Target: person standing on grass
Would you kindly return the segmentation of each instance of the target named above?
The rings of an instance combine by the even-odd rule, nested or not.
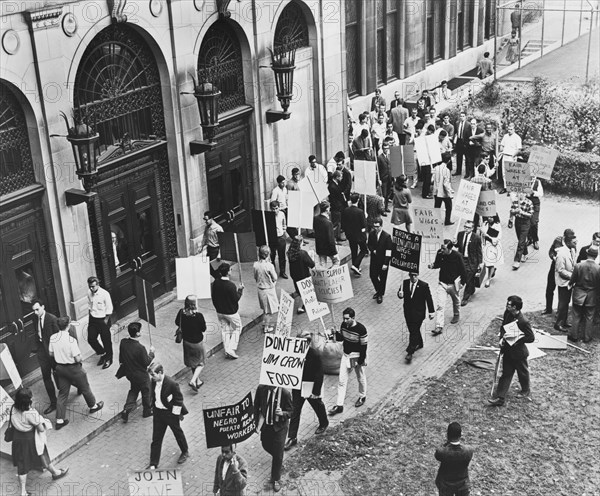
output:
[[[513,295],[508,298],[500,332],[500,347],[503,358],[502,367],[502,373],[496,388],[495,397],[487,400],[493,406],[504,406],[506,395],[516,371],[521,388],[516,397],[530,399],[530,378],[527,358],[529,353],[525,343],[532,343],[536,340],[530,324],[521,312],[523,304],[521,297]],[[505,325],[516,322],[522,336],[512,340],[512,346],[507,340]]]
[[[439,492],[439,496],[469,496],[470,492],[470,483],[468,471],[468,467],[473,456],[473,449],[466,445],[461,444],[461,426],[458,422],[453,422],[448,425],[447,432],[447,442],[441,447],[436,449],[435,456],[436,460],[441,461],[435,482]]]
[[[546,307],[542,314],[543,315],[548,315],[552,314],[553,302],[554,294],[556,287],[555,268],[556,264],[557,250],[562,247],[568,238],[575,237],[575,232],[571,229],[565,229],[562,236],[557,236],[554,240],[548,252],[548,255],[552,262],[551,263],[547,278],[547,282],[545,294],[546,302]]]
[[[574,268],[570,282],[573,287],[572,298],[573,324],[569,332],[568,340],[577,342],[581,337],[586,344],[592,340],[592,321],[595,311],[599,292],[600,294],[600,266],[595,262],[598,255],[598,247],[593,245],[587,248],[587,260],[577,263]]]

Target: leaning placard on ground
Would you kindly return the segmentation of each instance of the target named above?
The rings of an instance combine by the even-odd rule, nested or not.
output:
[[[314,287],[318,301],[331,304],[342,302],[354,296],[348,265],[346,264],[333,267],[329,269],[312,269],[311,271]]]
[[[504,161],[504,174],[505,188],[510,192],[523,192],[532,185],[531,176],[529,164],[524,162],[508,161]]]
[[[422,235],[422,243],[438,244],[442,242],[443,238],[443,221],[440,215],[440,209],[435,209],[415,207],[414,210],[414,214],[413,233]]]
[[[176,258],[177,300],[184,300],[188,295],[195,294],[200,299],[207,299],[211,298],[211,288],[210,263],[209,258],[203,255],[192,256],[194,257],[180,258]]]
[[[482,190],[480,193],[477,205],[476,212],[479,215],[483,217],[492,217],[496,215],[496,190]]]
[[[527,162],[530,168],[531,175],[543,179],[550,180],[559,153],[558,150],[537,145],[534,145],[531,149],[529,158]]]
[[[279,308],[277,317],[277,321],[274,334],[288,336],[290,335],[293,317],[294,299],[285,290],[281,289],[280,295]]]
[[[377,162],[373,161],[354,160],[354,191],[355,191],[361,194],[376,195],[376,183],[377,179],[376,172]]]
[[[294,389],[301,389],[302,377],[303,369],[307,352],[309,347],[308,340],[301,338],[294,338],[270,334],[266,334],[264,343],[259,384]]]
[[[481,188],[481,184],[471,182],[462,179],[454,203],[454,213],[458,215],[461,218],[467,220],[472,220],[476,211],[476,210]]]
[[[249,438],[253,435],[255,430],[253,408],[252,393],[250,392],[241,401],[236,404],[207,409],[203,409],[203,413],[207,448],[213,448],[241,442]]]
[[[159,495],[184,496],[182,471],[174,468],[165,468],[167,469],[141,470],[132,470],[128,471],[128,490],[130,495]]]
[[[306,313],[310,321],[318,319],[330,313],[328,305],[318,301],[312,279],[313,278],[309,277],[297,282],[298,287],[302,301],[305,307]]]
[[[390,264],[391,266],[404,271],[413,272],[419,272],[420,256],[422,241],[422,236],[418,234],[409,233],[394,227],[392,239],[393,241],[393,246]]]

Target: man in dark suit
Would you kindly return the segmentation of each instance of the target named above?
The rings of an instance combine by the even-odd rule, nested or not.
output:
[[[335,237],[333,224],[329,218],[330,214],[330,205],[328,201],[323,201],[320,205],[320,214],[314,217],[313,222],[313,227],[315,238],[315,249],[316,253],[319,257],[321,265],[327,263],[327,258],[331,257],[333,266],[339,264],[339,260]]]
[[[348,240],[351,252],[352,262],[351,270],[358,276],[361,276],[360,264],[368,252],[366,241],[367,239],[367,227],[366,216],[363,210],[357,207],[361,196],[354,191],[350,196],[351,206],[347,208],[343,211],[341,221],[342,229],[345,233]]]
[[[375,96],[372,98],[370,111],[373,112],[380,108],[381,105],[386,106],[386,101],[381,95],[381,91],[379,88],[375,90]]]
[[[587,255],[587,259],[576,264],[571,276],[570,282],[573,287],[572,298],[573,323],[570,329],[568,339],[576,343],[580,337],[580,329],[585,343],[591,342],[592,336],[592,323],[600,291],[600,266],[596,262],[599,252],[597,246],[591,245],[586,251]]]
[[[155,356],[154,352],[155,348],[151,345],[149,354],[146,349],[140,342],[142,325],[138,322],[133,322],[128,324],[128,328],[129,338],[121,339],[119,355],[120,367],[117,373],[117,379],[125,376],[130,383],[130,387],[121,416],[124,422],[128,422],[129,414],[136,406],[138,396],[141,392],[143,409],[143,417],[146,418],[152,415],[152,400],[150,390],[150,380],[148,375],[147,368],[151,363]]]
[[[465,133],[469,125],[466,118],[466,113],[461,110],[459,119],[456,123],[455,128],[456,133],[454,138],[455,142],[456,160],[457,165],[456,172],[452,175],[457,176],[462,176],[462,169],[463,159],[465,156],[468,140],[465,140]]]
[[[376,299],[378,304],[381,304],[386,288],[386,284],[389,271],[389,265],[392,249],[392,239],[389,233],[383,231],[381,216],[373,221],[373,229],[369,235],[368,240],[368,248],[371,253],[370,268],[369,274],[375,290],[375,293],[372,299]]]
[[[342,172],[338,170],[334,170],[331,180],[328,185],[330,207],[331,209],[331,221],[333,225],[335,238],[337,241],[341,241],[340,234],[341,236],[341,218],[343,210],[347,207],[347,200],[344,194],[341,183],[342,179]]]
[[[495,398],[487,400],[493,406],[502,406],[511,383],[513,376],[516,370],[521,387],[521,391],[517,395],[518,398],[525,398],[530,399],[530,382],[528,364],[527,358],[529,353],[525,343],[531,343],[535,341],[535,337],[530,324],[521,312],[523,304],[522,300],[519,296],[513,295],[508,298],[500,332],[500,346],[503,357],[502,367],[503,371],[497,385]],[[505,325],[516,322],[519,330],[523,335],[522,337],[508,338],[514,344],[510,345],[505,338],[506,334]]]
[[[154,363],[147,369],[152,379],[151,387],[153,411],[153,430],[151,447],[150,462],[147,469],[157,469],[160,459],[163,439],[168,426],[173,433],[181,452],[177,463],[182,465],[189,457],[188,444],[184,433],[179,423],[188,412],[183,401],[183,397],[178,383],[164,373],[164,367],[159,363]]]
[[[587,260],[588,256],[587,252],[588,248],[594,246],[598,249],[600,249],[600,231],[593,234],[591,243],[582,247],[579,252],[576,262],[577,263]]]
[[[318,418],[319,424],[315,434],[322,434],[329,426],[326,409],[322,399],[322,387],[324,376],[321,353],[315,347],[310,346],[307,353],[303,370],[302,378],[303,388],[309,387],[312,383],[312,388],[309,397],[303,396],[304,390],[296,389],[292,390],[293,412],[289,427],[288,440],[284,448],[287,451],[297,444],[297,435],[300,422],[302,408],[306,398],[313,409]],[[310,345],[312,342],[312,332],[304,330],[297,337],[306,339]]]
[[[464,143],[466,148],[465,152],[466,160],[466,180],[475,177],[475,165],[479,158],[482,149],[480,140],[471,138],[484,133],[484,130],[477,125],[477,121],[475,118],[471,118],[470,125],[465,128],[463,135]]]
[[[474,225],[473,221],[466,221],[464,227],[464,231],[459,232],[457,240],[458,250],[463,257],[466,273],[466,283],[461,304],[461,306],[465,306],[475,291],[475,276],[483,266],[482,243],[481,238],[474,230]]]
[[[216,463],[213,490],[214,495],[218,493],[222,496],[244,496],[247,483],[247,463],[244,458],[235,453],[233,445],[221,446],[221,453],[218,457]]]
[[[33,319],[33,323],[36,334],[37,358],[40,367],[45,388],[47,392],[50,402],[50,406],[42,412],[47,415],[56,409],[57,399],[54,383],[52,377],[56,365],[49,353],[49,346],[50,336],[58,332],[57,317],[50,313],[46,312],[44,302],[38,299],[32,300],[32,309],[34,313]]]
[[[441,462],[435,482],[439,492],[439,496],[469,496],[470,492],[470,483],[468,471],[468,467],[473,455],[473,449],[466,445],[462,445],[460,442],[462,431],[460,424],[456,422],[452,422],[447,429],[447,442],[441,447],[436,449],[435,454],[435,459]]]
[[[385,212],[391,212],[388,205],[393,193],[393,179],[391,173],[390,150],[390,143],[384,142],[382,146],[382,152],[377,156],[377,161],[379,180],[381,184],[382,195],[384,199],[384,204]]]
[[[400,145],[406,145],[406,132],[404,126],[405,121],[408,119],[409,115],[408,109],[404,107],[404,100],[400,98],[397,102],[401,102],[394,105],[396,101],[392,102],[392,106],[390,112],[390,119],[392,123],[394,131],[398,134]]]
[[[407,354],[405,358],[408,363],[411,362],[414,352],[423,347],[423,341],[421,333],[421,327],[425,317],[427,307],[429,314],[429,319],[432,320],[435,315],[435,308],[429,286],[427,283],[418,279],[418,273],[414,272],[409,272],[409,279],[403,281],[403,285],[398,293],[398,297],[405,300],[403,306],[405,319],[409,333],[409,342],[406,350]]]
[[[280,491],[281,487],[280,481],[285,441],[289,425],[289,421],[293,413],[293,407],[292,396],[289,389],[277,388],[273,386],[259,385],[254,398],[254,417],[256,424],[256,432],[260,434],[263,449],[272,456],[271,481],[275,492]]]

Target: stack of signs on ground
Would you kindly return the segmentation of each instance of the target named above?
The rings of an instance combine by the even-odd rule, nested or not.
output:
[[[314,286],[311,277],[309,277],[297,282],[298,289],[308,317],[310,321],[312,321],[321,318],[329,313],[329,308],[327,304],[318,301]]]
[[[237,403],[232,405],[207,409],[203,409],[203,413],[207,448],[213,448],[238,443],[247,439],[254,434],[255,426],[253,411],[252,393],[248,393],[244,399]]]
[[[418,234],[409,233],[394,227],[392,236],[393,244],[392,254],[390,264],[394,267],[401,270],[409,272],[419,272],[421,246],[422,242],[422,236]]]
[[[348,266],[348,264],[335,266],[329,269],[312,269],[311,271],[314,288],[318,301],[330,304],[342,302],[354,296]]]
[[[291,331],[293,317],[294,299],[285,290],[281,289],[280,294],[279,308],[277,317],[277,321],[274,334],[279,335],[289,336]]]
[[[198,299],[211,299],[211,288],[210,263],[208,257],[201,255],[185,258],[176,258],[177,300],[183,300],[189,295],[196,295]]]
[[[266,334],[265,337],[259,384],[278,387],[282,387],[301,390],[302,374],[306,356],[309,346],[308,340],[301,338],[294,338],[270,334]]]
[[[550,180],[559,152],[556,150],[538,145],[534,145],[531,149],[528,161],[531,175],[543,179]]]
[[[481,188],[481,184],[469,182],[463,179],[460,183],[459,188],[454,203],[454,212],[459,217],[466,220],[472,220],[476,211]]]
[[[532,183],[530,168],[528,163],[504,160],[506,161],[503,162],[505,187],[509,192],[513,192],[520,193],[531,187]]]

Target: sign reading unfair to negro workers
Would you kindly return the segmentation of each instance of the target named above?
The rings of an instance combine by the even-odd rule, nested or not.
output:
[[[318,301],[314,286],[311,277],[309,277],[297,282],[297,284],[309,321],[312,321],[322,317],[330,313],[328,305]]]
[[[347,263],[346,265],[335,266],[329,269],[315,269],[311,270],[314,288],[318,301],[328,303],[336,303],[344,301],[354,296],[349,271]]]
[[[184,496],[182,473],[180,469],[158,469],[150,470],[128,471],[128,490],[130,495],[159,495]]]
[[[253,410],[252,394],[250,392],[243,400],[236,404],[203,410],[204,423],[206,436],[207,448],[213,448],[241,442],[252,436],[255,428]]]
[[[394,227],[392,236],[393,244],[392,254],[390,264],[394,267],[401,270],[411,272],[419,272],[420,255],[422,242],[422,236],[418,234],[409,233]]]
[[[295,338],[266,334],[265,337],[259,384],[301,390],[302,376],[305,359],[309,346],[308,340],[300,338]]]

